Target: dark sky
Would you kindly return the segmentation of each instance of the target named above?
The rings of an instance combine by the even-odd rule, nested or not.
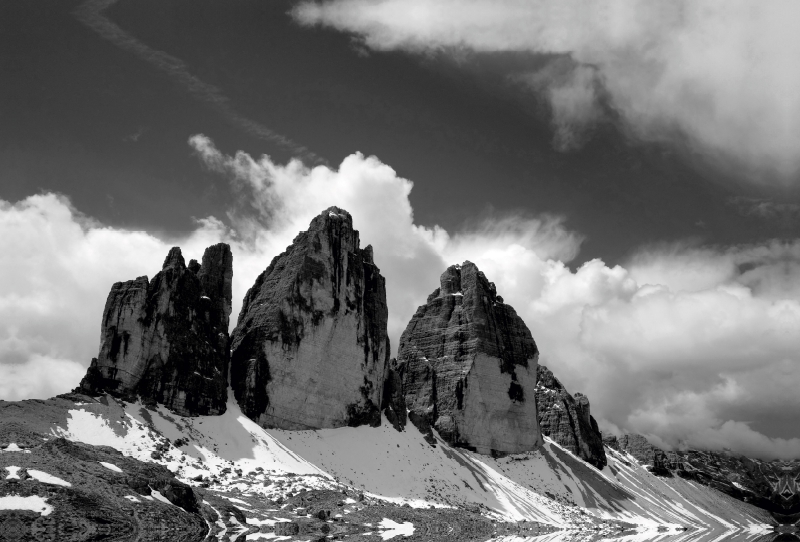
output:
[[[439,224],[451,231],[469,228],[469,221],[488,212],[554,213],[566,216],[566,226],[587,236],[578,262],[597,256],[614,265],[641,244],[688,239],[711,244],[750,243],[772,238],[795,238],[800,230],[794,218],[747,216],[747,198],[799,203],[797,193],[740,184],[675,148],[629,140],[610,121],[595,128],[584,147],[567,153],[554,150],[547,108],[529,93],[517,89],[503,77],[543,61],[532,54],[473,55],[466,70],[447,56],[415,56],[400,52],[368,53],[347,35],[332,30],[300,27],[286,14],[293,2],[274,0],[121,0],[104,13],[120,28],[151,49],[180,60],[192,77],[217,88],[230,110],[304,146],[334,167],[352,151],[376,156],[416,183],[411,198],[418,224]],[[61,0],[12,0],[0,3],[0,198],[13,202],[39,191],[56,191],[68,195],[79,210],[107,224],[174,235],[192,228],[192,217],[223,216],[231,198],[226,181],[204,169],[187,144],[188,136],[203,132],[228,154],[241,149],[253,155],[268,154],[283,163],[295,153],[289,148],[253,135],[218,107],[190,92],[184,80],[106,39],[78,20],[73,12],[80,2]]]

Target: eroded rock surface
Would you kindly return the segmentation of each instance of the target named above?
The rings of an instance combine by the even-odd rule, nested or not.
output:
[[[412,422],[421,419],[436,429],[445,440],[454,445],[470,448],[484,454],[516,453],[536,449],[541,443],[535,397],[538,350],[528,328],[512,307],[496,294],[496,288],[474,264],[468,261],[461,265],[450,266],[440,277],[441,286],[428,297],[426,304],[419,307],[401,337],[397,358],[405,401]]]
[[[287,429],[327,428],[363,425],[379,425],[381,400],[389,351],[385,281],[373,261],[372,247],[360,248],[359,234],[353,227],[351,214],[332,206],[313,219],[308,230],[299,234],[285,252],[276,257],[246,294],[237,326],[232,335],[231,384],[237,401],[246,415],[263,426]]]
[[[232,256],[229,245],[217,244],[206,249],[201,264],[193,260],[186,266],[179,247],[172,248],[164,262],[162,269],[151,281],[145,276],[129,281],[114,284],[107,298],[101,326],[101,347],[77,391],[93,394],[106,392],[132,401],[138,396],[147,402],[161,403],[179,414],[189,416],[219,414],[224,412],[226,407],[229,343],[228,327],[231,308]]]
[[[539,365],[536,395],[540,429],[543,436],[547,436],[580,458],[601,470],[607,462],[603,446],[602,436],[596,422],[590,413],[589,399],[581,393],[570,395],[561,383],[546,366]]]

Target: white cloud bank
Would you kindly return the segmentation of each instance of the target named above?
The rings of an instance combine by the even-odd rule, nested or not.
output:
[[[626,0],[599,3],[591,0],[331,0],[322,2],[304,2],[294,9],[293,16],[303,24],[321,24],[360,35],[368,47],[378,50],[402,49],[417,52],[448,50],[483,52],[521,51],[564,55],[538,73],[513,75],[547,97],[552,105],[556,144],[566,149],[580,143],[582,125],[598,121],[600,97],[606,96],[636,137],[659,140],[688,137],[692,145],[735,171],[746,166],[744,173],[755,180],[762,177],[789,182],[800,180],[800,72],[795,67],[800,60],[800,35],[795,28],[800,16],[800,3],[793,0],[755,2],[748,0]]]
[[[237,207],[230,209],[227,226],[215,218],[202,219],[188,237],[167,243],[146,233],[107,228],[78,213],[65,198],[51,194],[32,196],[15,204],[0,202],[0,334],[0,398],[46,397],[75,387],[98,348],[100,317],[111,283],[157,272],[171,244],[179,244],[187,258],[198,258],[205,247],[220,240],[231,243],[234,254],[234,320],[243,296],[256,277],[322,209],[335,204],[351,212],[364,245],[373,244],[376,262],[387,279],[390,335],[394,346],[414,310],[438,284],[438,277],[447,265],[469,259],[478,265],[528,324],[541,350],[541,362],[552,368],[572,392],[582,391],[591,397],[594,412],[603,425],[657,435],[666,443],[727,447],[752,455],[800,458],[800,439],[770,439],[749,425],[756,413],[798,411],[800,379],[800,242],[723,249],[675,246],[643,251],[622,268],[591,259],[573,272],[564,264],[577,255],[581,239],[555,218],[507,217],[483,222],[466,233],[449,234],[442,229],[416,226],[408,197],[413,184],[374,157],[351,154],[335,171],[321,165],[310,170],[297,160],[281,166],[265,156],[256,160],[244,153],[224,156],[207,137],[195,136],[189,142],[207,165],[227,176],[240,196]]]

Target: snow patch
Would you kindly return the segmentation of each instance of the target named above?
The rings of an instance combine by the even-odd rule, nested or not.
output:
[[[40,482],[48,484],[61,486],[66,487],[70,487],[73,485],[71,483],[45,472],[37,470],[32,469],[28,469],[28,474],[33,478]]]
[[[111,463],[100,461],[99,463],[106,468],[112,471],[119,473],[123,473],[123,470],[117,466]]]
[[[16,495],[7,495],[0,497],[0,510],[26,510],[39,513],[43,516],[47,516],[53,511],[53,507],[47,504],[46,499],[36,495],[24,497]]]
[[[385,517],[378,525],[382,528],[387,530],[380,533],[381,538],[385,541],[398,536],[402,536],[407,537],[413,535],[415,529],[413,523],[409,522],[399,523]]]
[[[158,491],[151,488],[151,497],[158,501],[171,506],[176,506],[171,502]]]
[[[18,473],[21,468],[22,467],[14,466],[9,466],[5,468],[9,473],[6,477],[7,481],[9,479],[20,479],[20,477]]]

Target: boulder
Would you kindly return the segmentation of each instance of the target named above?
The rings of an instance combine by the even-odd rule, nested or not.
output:
[[[246,294],[237,325],[232,334],[231,383],[235,398],[245,414],[262,426],[295,430],[379,424],[385,373],[390,353],[387,325],[388,314],[384,278],[373,261],[372,246],[361,249],[358,231],[354,230],[351,214],[332,206],[313,219],[308,230],[300,233],[283,253],[275,257]]]
[[[537,374],[536,397],[539,424],[542,434],[550,438],[560,445],[585,461],[602,470],[607,462],[601,433],[596,422],[590,413],[589,399],[581,393],[570,395],[560,382],[546,366],[539,365]]]
[[[533,450],[542,443],[536,412],[535,392],[538,350],[528,328],[512,307],[496,294],[496,288],[473,263],[467,261],[460,265],[451,266],[441,275],[440,285],[417,310],[401,337],[397,358],[406,407],[410,410],[409,419],[417,425],[423,419],[422,432],[427,424],[435,429],[443,439],[452,445],[468,448],[483,454],[501,455]]]
[[[75,391],[94,395],[104,392],[129,400],[139,397],[147,404],[161,403],[180,415],[190,416],[220,414],[226,410],[229,349],[228,326],[231,306],[232,256],[229,245],[219,244],[206,249],[201,264],[193,260],[186,266],[180,248],[171,248],[160,272],[150,281],[146,276],[113,285],[106,302],[101,325],[101,346],[97,358],[93,359],[85,377]]]

